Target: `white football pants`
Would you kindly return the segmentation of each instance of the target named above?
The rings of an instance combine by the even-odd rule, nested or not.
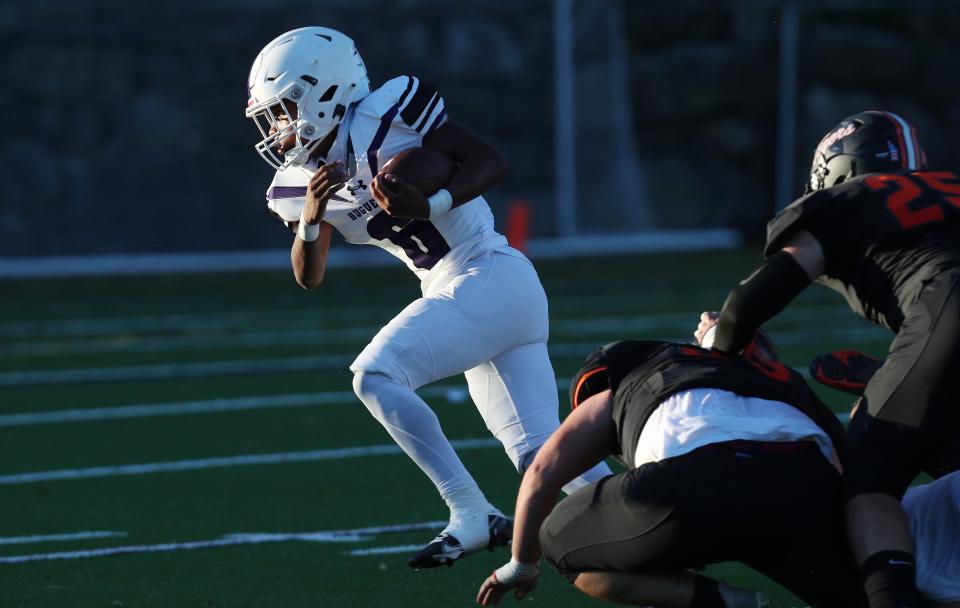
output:
[[[546,297],[532,264],[518,253],[492,252],[471,261],[465,271],[409,305],[383,328],[352,364],[355,393],[401,447],[430,478],[445,499],[453,491],[476,485],[442,432],[436,415],[414,391],[422,385],[460,373],[465,375],[471,396],[490,432],[500,441],[517,470],[533,461],[529,456],[539,449],[559,424],[558,394],[554,372],[547,353],[548,317]],[[565,489],[570,491],[611,473],[603,462]]]

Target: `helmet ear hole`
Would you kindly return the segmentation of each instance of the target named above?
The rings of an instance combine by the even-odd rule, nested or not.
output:
[[[331,85],[324,93],[319,100],[321,102],[326,102],[332,100],[338,88],[338,85]]]

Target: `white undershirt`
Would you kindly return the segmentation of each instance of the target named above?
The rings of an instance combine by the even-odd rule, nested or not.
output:
[[[808,417],[796,408],[781,402],[741,396],[729,391],[710,388],[700,388],[674,393],[656,408],[642,429],[636,449],[634,466],[682,455],[709,444],[737,440],[774,442],[815,441],[827,460],[834,463],[834,451],[829,436]]]
[[[925,596],[939,603],[960,602],[960,471],[956,471],[929,484],[909,488],[902,502],[908,515],[912,534],[916,545],[917,573],[917,587]]]

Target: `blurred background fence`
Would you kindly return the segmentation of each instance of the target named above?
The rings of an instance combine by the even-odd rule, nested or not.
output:
[[[143,4],[104,0],[48,0],[37,3],[0,1],[0,109],[4,118],[0,139],[0,275],[26,260],[58,260],[95,255],[176,254],[185,266],[198,253],[283,251],[291,236],[264,212],[263,195],[273,172],[253,151],[257,130],[244,117],[246,72],[259,49],[279,33],[303,25],[327,25],[353,36],[375,84],[399,74],[415,74],[441,87],[450,113],[499,147],[511,163],[511,175],[488,196],[502,228],[509,205],[522,201],[532,212],[532,237],[572,245],[579,239],[594,243],[660,235],[666,243],[687,231],[728,229],[750,241],[762,238],[765,219],[797,193],[818,138],[844,116],[870,107],[892,110],[914,121],[933,166],[960,166],[960,83],[953,72],[960,54],[960,3],[954,0],[883,2],[863,0],[784,2],[773,0],[330,0],[316,1],[180,0]]]

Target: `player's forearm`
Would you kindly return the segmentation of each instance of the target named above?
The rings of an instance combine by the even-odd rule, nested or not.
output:
[[[738,354],[748,343],[761,325],[780,312],[801,292],[810,284],[811,280],[804,269],[791,254],[782,251],[770,257],[752,274],[737,285],[730,293],[719,316],[713,348],[729,354]]]
[[[448,121],[424,139],[423,145],[439,151],[458,163],[458,169],[444,188],[452,195],[454,206],[467,202],[481,195],[504,178],[508,171],[507,162],[495,148],[469,129],[455,121]]]
[[[466,158],[458,168],[445,188],[452,194],[454,207],[469,201],[481,195],[502,180],[508,172],[508,167],[504,158],[492,148],[486,148]]]
[[[313,289],[321,283],[324,277],[330,242],[330,231],[325,224],[321,224],[320,234],[316,240],[307,242],[302,239],[299,235],[295,237],[291,250],[291,264],[297,282],[305,289]]]
[[[512,555],[517,561],[528,564],[539,562],[542,553],[539,538],[540,527],[551,511],[556,502],[564,482],[546,477],[542,469],[532,465],[525,474],[518,495],[514,518],[514,536],[512,542]]]

